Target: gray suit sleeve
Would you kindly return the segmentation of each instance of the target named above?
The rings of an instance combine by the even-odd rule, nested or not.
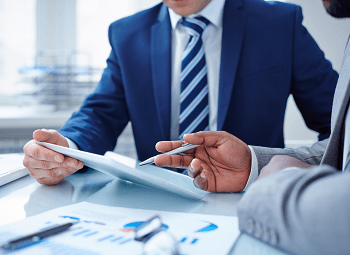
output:
[[[239,226],[241,231],[249,234],[277,248],[296,254],[350,254],[350,173],[342,173],[327,165],[323,165],[305,169],[296,168],[289,170],[281,171],[261,179],[252,184],[245,193],[238,205]]]
[[[256,155],[258,163],[258,169],[259,175],[261,170],[264,166],[268,164],[272,157],[276,155],[286,155],[291,156],[300,160],[308,164],[315,165],[319,165],[321,161],[328,143],[329,138],[324,140],[317,142],[310,147],[303,146],[295,149],[289,148],[285,148],[281,149],[277,148],[272,148],[255,146],[251,146],[253,149]]]

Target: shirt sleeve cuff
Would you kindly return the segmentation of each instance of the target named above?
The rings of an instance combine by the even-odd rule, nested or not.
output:
[[[258,167],[257,158],[255,153],[252,147],[250,146],[248,146],[251,152],[251,169],[249,177],[245,187],[242,191],[244,192],[253,182],[257,180],[258,176]]]
[[[288,171],[292,170],[301,169],[297,167],[288,167],[280,171]]]
[[[68,138],[65,137],[66,141],[67,140],[69,147],[69,148],[79,150],[77,145],[74,143],[76,142],[74,142]]]

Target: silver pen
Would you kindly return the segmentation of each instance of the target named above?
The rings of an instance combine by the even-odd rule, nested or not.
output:
[[[186,143],[180,147],[173,150],[169,151],[163,154],[169,155],[173,155],[181,153],[186,151],[197,147],[201,145],[194,145]],[[138,164],[140,165],[140,166],[148,164],[153,164],[156,156],[154,156]]]

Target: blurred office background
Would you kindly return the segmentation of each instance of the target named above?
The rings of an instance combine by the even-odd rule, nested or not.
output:
[[[38,128],[59,128],[79,106],[85,95],[91,92],[98,82],[110,51],[107,34],[109,24],[118,19],[132,14],[161,2],[160,0],[9,0],[0,0],[0,153],[15,152],[21,152],[24,144],[31,139],[32,131]],[[339,72],[343,54],[350,30],[350,24],[348,20],[337,20],[327,15],[320,0],[292,0],[283,2],[290,2],[303,6],[304,24],[325,53],[327,59],[331,61],[335,70]],[[306,127],[292,97],[288,101],[285,123],[285,142],[287,147],[295,147],[301,145],[309,145],[317,140],[317,134]],[[118,145],[115,150],[127,156],[136,157],[130,125],[129,124],[118,141]]]

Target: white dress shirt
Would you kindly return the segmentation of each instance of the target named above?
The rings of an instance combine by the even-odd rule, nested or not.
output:
[[[209,24],[205,29],[202,35],[204,49],[207,69],[208,86],[209,116],[209,130],[213,131],[217,131],[218,102],[220,65],[222,37],[222,26],[223,11],[225,0],[212,0],[209,4],[198,13],[190,15],[189,17],[203,16],[211,22]],[[180,77],[182,60],[182,54],[188,43],[190,37],[181,22],[182,17],[169,8],[169,12],[172,29],[172,45],[171,85],[171,127],[170,136],[171,140],[178,140],[179,134],[180,95],[181,87]]]

